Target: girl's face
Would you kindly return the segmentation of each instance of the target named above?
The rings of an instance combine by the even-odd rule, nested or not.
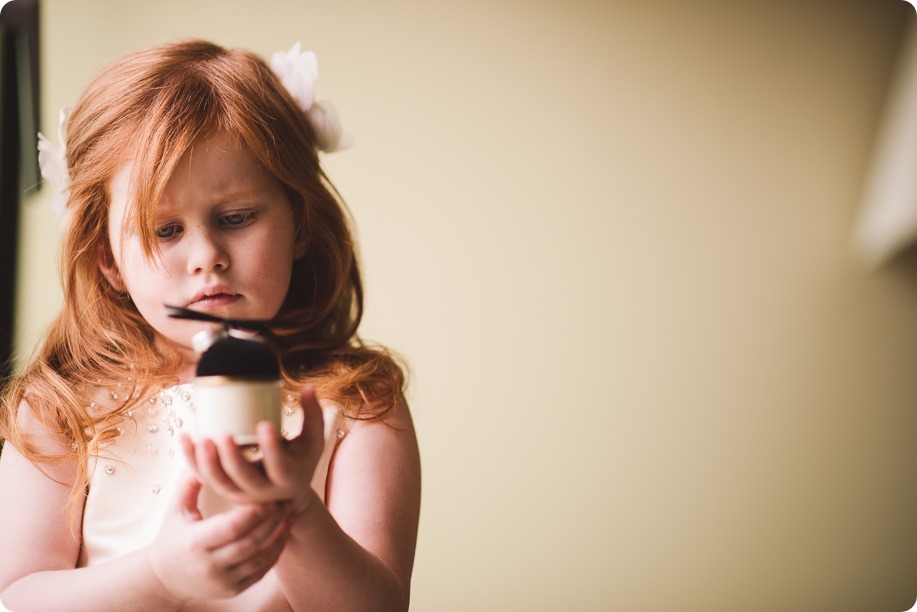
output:
[[[269,319],[278,314],[289,289],[293,261],[304,254],[305,242],[296,232],[291,203],[280,183],[245,150],[221,134],[199,142],[183,156],[168,183],[156,214],[156,236],[160,249],[159,257],[147,258],[142,251],[140,238],[133,229],[125,231],[123,223],[130,195],[131,163],[123,166],[110,184],[109,235],[114,261],[101,261],[102,272],[117,291],[127,291],[139,312],[159,334],[158,340],[180,351],[187,366],[197,361],[191,347],[191,337],[209,324],[169,318],[164,304],[177,305],[223,317]]]

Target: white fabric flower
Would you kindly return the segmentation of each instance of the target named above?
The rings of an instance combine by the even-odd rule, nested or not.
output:
[[[313,51],[301,52],[301,43],[297,42],[288,52],[274,52],[271,61],[271,68],[280,79],[283,85],[297,102],[301,110],[307,111],[313,106],[315,81],[318,77],[317,57]]]
[[[349,133],[343,130],[338,112],[332,103],[326,100],[316,102],[307,112],[307,118],[315,133],[318,147],[324,152],[334,152],[349,148],[353,143],[353,138]]]
[[[317,57],[313,51],[301,51],[301,43],[297,42],[289,51],[273,53],[271,61],[271,68],[305,114],[315,133],[318,148],[325,152],[339,151],[350,147],[354,141],[351,135],[343,130],[336,108],[327,100],[315,101],[315,82],[318,77]]]
[[[51,186],[54,190],[54,195],[52,203],[52,210],[58,221],[64,218],[67,208],[67,201],[69,196],[70,178],[66,161],[66,151],[65,130],[67,118],[70,110],[68,106],[60,109],[58,133],[59,146],[55,146],[42,133],[38,132],[38,159],[41,175]]]

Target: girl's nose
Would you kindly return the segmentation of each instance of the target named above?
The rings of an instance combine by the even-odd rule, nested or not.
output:
[[[190,250],[187,261],[189,274],[198,274],[213,271],[225,271],[229,266],[229,259],[228,254],[221,242],[205,230],[198,230],[189,242]]]

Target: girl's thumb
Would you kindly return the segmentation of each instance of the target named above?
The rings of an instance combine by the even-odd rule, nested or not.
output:
[[[324,415],[316,397],[313,385],[305,385],[302,389],[300,398],[303,411],[303,425],[301,435],[304,441],[321,448],[324,443]]]
[[[201,483],[197,480],[194,474],[189,471],[183,474],[178,481],[173,502],[174,507],[178,510],[192,515],[196,518],[200,518],[200,512],[198,506],[199,495],[202,487]]]

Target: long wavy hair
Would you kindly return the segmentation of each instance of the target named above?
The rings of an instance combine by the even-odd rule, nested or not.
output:
[[[347,210],[319,164],[315,135],[300,109],[265,62],[249,51],[227,49],[205,41],[187,40],[137,51],[108,66],[91,82],[73,108],[66,127],[66,160],[71,180],[61,256],[63,304],[38,353],[4,391],[0,413],[0,435],[34,462],[74,461],[78,471],[73,493],[85,491],[90,450],[116,435],[116,428],[140,398],[179,381],[175,375],[178,357],[155,349],[155,333],[126,296],[113,289],[100,270],[100,258],[112,257],[108,231],[110,181],[118,169],[133,159],[135,200],[131,217],[147,257],[156,256],[155,210],[176,164],[195,142],[221,132],[238,140],[285,188],[293,207],[297,233],[306,238],[306,255],[294,263],[291,285],[278,317],[285,323],[281,339],[283,380],[289,394],[307,381],[315,385],[318,395],[336,401],[350,418],[381,418],[400,399],[405,383],[403,365],[385,349],[365,344],[356,333],[363,313],[363,287]],[[44,427],[58,436],[65,453],[42,453],[17,426],[17,412],[24,401]],[[102,388],[114,403],[103,412],[89,409]]]

